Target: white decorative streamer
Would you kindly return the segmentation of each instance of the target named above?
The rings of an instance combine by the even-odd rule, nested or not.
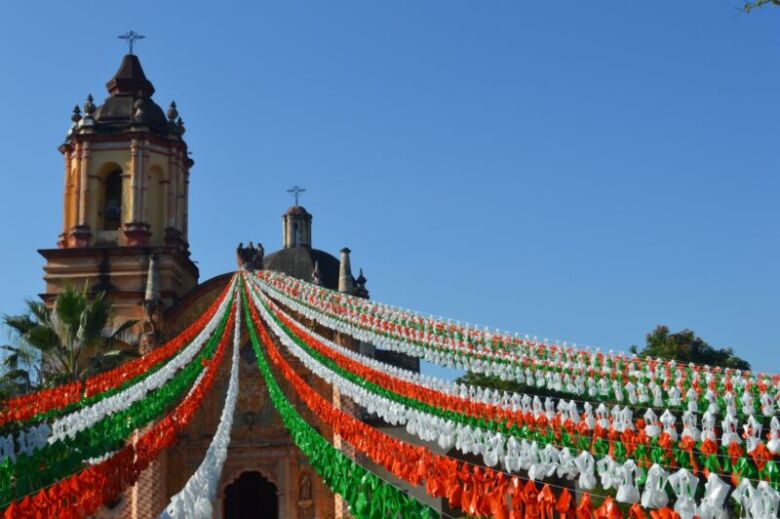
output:
[[[532,413],[537,418],[543,415],[550,421],[556,414],[563,424],[570,418],[575,424],[583,420],[591,431],[597,422],[603,429],[613,429],[619,432],[636,429],[638,420],[634,420],[633,412],[629,406],[599,404],[595,409],[588,401],[581,402],[560,400],[556,406],[548,396],[543,402],[539,397],[447,381],[418,373],[385,363],[350,350],[320,335],[316,335],[317,340],[327,347],[366,367],[423,387],[465,400],[483,403],[514,412]],[[717,423],[716,416],[708,410],[702,415],[702,431],[698,427],[697,414],[686,410],[680,417],[666,408],[660,417],[649,407],[642,417],[645,423],[645,433],[652,438],[664,431],[675,440],[680,437],[678,422],[682,425],[681,437],[689,436],[698,443],[703,437],[718,440],[716,429]],[[741,428],[749,432],[748,453],[760,442],[762,425],[750,415]],[[295,321],[292,317],[276,305],[262,290],[262,284],[254,283],[249,286],[258,288],[260,297],[286,318]],[[722,443],[727,446],[732,440],[742,444],[740,436],[729,432],[729,427],[723,427]],[[309,318],[313,317],[292,300],[284,300],[285,304]],[[770,437],[780,436],[780,421],[772,419]],[[738,430],[737,421],[730,413],[722,422],[733,424],[732,430]],[[780,450],[780,438],[768,447]]]
[[[241,326],[241,297],[236,301],[235,316],[235,322],[229,383],[222,412],[217,430],[202,462],[180,492],[173,496],[165,510],[159,515],[159,519],[207,519],[213,516],[213,504],[216,494],[216,490],[227,454],[239,385],[239,357]]]
[[[263,304],[262,298],[271,304],[262,293],[258,294],[250,288],[250,296],[265,323],[285,347],[313,373],[338,389],[340,393],[350,398],[369,412],[378,416],[387,423],[394,426],[405,425],[406,431],[424,441],[435,442],[445,451],[453,447],[465,454],[481,455],[486,466],[494,467],[500,463],[508,472],[527,470],[531,480],[541,480],[555,475],[572,480],[578,477],[580,489],[593,489],[596,485],[595,472],[598,472],[603,487],[617,489],[616,501],[627,503],[640,502],[645,508],[664,508],[669,499],[663,488],[669,482],[677,497],[675,508],[684,518],[691,519],[698,509],[719,519],[730,488],[715,474],[711,474],[705,489],[705,493],[698,507],[693,498],[699,480],[683,468],[671,475],[656,463],[649,470],[642,495],[635,480],[644,473],[631,458],[621,465],[607,455],[596,463],[589,452],[583,450],[575,457],[567,447],[559,449],[550,444],[542,446],[535,442],[460,424],[404,405],[368,391],[323,365],[297,344],[277,323]],[[353,357],[363,357],[318,336],[323,343]],[[766,485],[759,484],[763,489],[762,499],[769,500],[766,496],[779,495]],[[383,364],[364,357],[366,361]],[[384,365],[389,372],[393,366]]]
[[[0,463],[9,456],[14,463],[19,453],[29,455],[46,445],[69,438],[101,421],[108,416],[124,410],[161,387],[171,379],[179,369],[190,363],[218,326],[230,301],[230,295],[235,289],[237,280],[235,277],[227,294],[210,320],[189,345],[174,356],[160,369],[145,379],[107,398],[98,401],[91,405],[55,419],[52,424],[42,423],[28,428],[19,432],[14,440],[12,433],[0,438]]]
[[[587,397],[606,396],[613,389],[619,404],[625,399],[633,405],[637,402],[662,409],[666,400],[671,407],[685,406],[693,413],[709,410],[712,414],[731,411],[736,416],[738,405],[742,411],[752,411],[754,404],[752,391],[744,391],[748,384],[765,383],[768,389],[758,397],[761,414],[774,417],[780,408],[780,376],[773,380],[767,375],[755,375],[730,369],[727,379],[735,389],[724,393],[725,409],[719,410],[716,393],[710,389],[703,393],[708,403],[706,409],[698,409],[698,395],[693,389],[683,394],[676,383],[677,370],[686,366],[671,361],[672,373],[667,374],[662,363],[653,370],[642,359],[574,350],[567,353],[534,342],[474,328],[458,326],[462,333],[488,344],[493,340],[504,341],[504,350],[496,351],[486,345],[465,347],[460,341],[432,333],[438,327],[448,328],[454,325],[450,321],[427,319],[413,312],[342,294],[334,294],[340,299],[364,310],[363,314],[350,310],[336,317],[322,309],[315,310],[300,301],[310,301],[325,293],[324,289],[278,273],[267,273],[270,282],[255,276],[255,280],[263,290],[299,313],[327,327],[382,348],[400,352],[443,366],[487,375]],[[375,332],[359,317],[378,316],[378,320],[390,321],[400,319],[414,322],[420,330],[406,329],[389,337]],[[644,376],[650,379],[649,384],[621,383],[623,372],[617,368],[603,365],[601,356],[631,363],[629,378],[640,381]],[[715,369],[704,366],[696,366],[692,377],[706,387],[718,376]],[[294,285],[298,291],[294,299],[272,284],[286,286]],[[593,370],[598,378],[582,375],[589,370]],[[550,365],[560,367],[561,373],[549,370]],[[545,351],[545,358],[537,358],[539,351]]]

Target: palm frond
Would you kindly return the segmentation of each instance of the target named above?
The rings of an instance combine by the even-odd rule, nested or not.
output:
[[[49,386],[76,381],[88,376],[117,366],[129,358],[137,357],[138,353],[133,349],[121,347],[121,338],[138,322],[134,320],[123,321],[115,330],[111,325],[113,306],[104,293],[90,294],[86,284],[83,290],[65,289],[57,297],[51,310],[42,303],[31,300],[27,301],[27,312],[19,316],[2,316],[9,327],[18,333],[22,341],[21,347],[9,346],[2,349],[9,354],[0,365],[1,372],[3,365],[8,373],[13,369],[28,368],[34,370],[35,379],[40,385]]]
[[[60,347],[63,344],[55,329],[49,326],[38,326],[28,331],[29,332],[22,337],[25,342],[34,348],[44,353]]]
[[[16,353],[19,347],[18,346],[8,345],[2,345],[1,347],[0,345],[0,350],[2,350],[11,353]]]
[[[72,341],[77,335],[86,304],[86,299],[84,294],[71,288],[66,288],[63,292],[58,295],[55,301],[54,312],[57,322],[67,337],[65,342]]]
[[[19,363],[19,353],[16,351],[14,351],[5,356],[5,357],[2,361],[2,366],[8,369],[16,369]]]
[[[7,383],[9,381],[16,381],[21,380],[25,382],[29,382],[30,378],[27,370],[20,368],[15,368],[17,369],[10,370],[3,373],[1,378],[3,383]]]
[[[28,309],[28,313],[39,323],[45,323],[49,322],[50,318],[50,311],[45,305],[45,304],[39,301],[29,299],[25,302]]]
[[[91,344],[94,342],[104,342],[103,332],[109,323],[112,308],[111,303],[105,299],[105,293],[102,292],[97,294],[93,300],[85,305],[81,318],[78,339],[82,345]]]
[[[22,336],[38,325],[38,323],[31,318],[29,314],[13,315],[3,314],[2,319],[3,323],[17,333]]]

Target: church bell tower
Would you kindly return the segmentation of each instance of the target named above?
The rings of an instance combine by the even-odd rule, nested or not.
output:
[[[89,95],[82,107],[74,108],[65,142],[58,148],[64,159],[64,200],[62,229],[56,248],[39,250],[46,261],[44,268],[46,287],[45,300],[49,301],[67,285],[80,289],[86,284],[93,291],[106,291],[122,318],[142,318],[147,278],[152,277],[162,303],[168,307],[197,284],[198,270],[190,258],[188,239],[188,190],[190,169],[193,165],[184,138],[185,128],[173,101],[165,114],[152,98],[155,88],[145,75],[138,57],[131,52],[124,56],[117,72],[107,83],[108,96],[99,107]]]

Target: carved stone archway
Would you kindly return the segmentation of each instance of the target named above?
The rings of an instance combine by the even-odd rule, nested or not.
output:
[[[288,507],[286,501],[286,487],[283,477],[280,481],[278,467],[275,463],[262,464],[248,463],[243,463],[223,473],[222,484],[215,505],[215,519],[231,519],[225,516],[225,510],[226,492],[230,486],[238,482],[242,475],[249,473],[254,473],[258,474],[270,484],[275,487],[277,506],[277,517],[281,519],[289,517],[288,512]]]
[[[223,494],[222,512],[224,519],[253,519],[257,518],[272,519],[279,519],[279,504],[278,487],[256,470],[242,472],[239,477],[225,486]]]

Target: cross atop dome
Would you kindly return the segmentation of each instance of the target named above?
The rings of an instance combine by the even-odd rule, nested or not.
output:
[[[293,187],[287,190],[287,192],[292,194],[294,197],[294,206],[299,206],[299,197],[300,193],[302,193],[306,191],[306,189],[301,187],[297,185],[294,185]]]
[[[128,31],[128,32],[118,36],[119,39],[122,39],[127,41],[129,48],[128,55],[133,55],[133,46],[135,41],[138,40],[145,39],[144,35],[139,34],[132,30]]]

